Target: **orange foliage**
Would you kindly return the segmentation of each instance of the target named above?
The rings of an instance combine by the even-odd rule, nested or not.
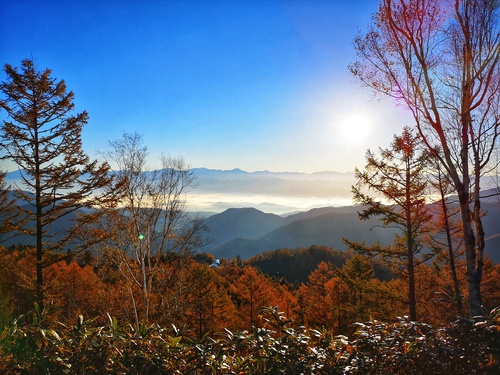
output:
[[[83,268],[73,261],[67,264],[64,260],[48,267],[45,272],[46,282],[45,298],[47,302],[53,301],[58,311],[58,319],[65,323],[74,323],[79,315],[84,313],[88,316],[94,316],[102,314],[103,288],[103,283],[89,266]]]
[[[262,308],[268,306],[279,306],[280,297],[276,289],[269,278],[260,273],[253,267],[247,266],[242,269],[240,276],[230,281],[230,292],[237,307],[237,315],[239,319],[237,326],[241,329],[250,329],[254,326],[258,325],[259,316],[262,312]]]
[[[333,328],[335,319],[333,312],[333,308],[336,303],[338,278],[334,278],[333,272],[325,262],[321,262],[316,270],[311,273],[306,284],[301,285],[299,292],[301,297],[303,316],[305,324],[311,327],[318,327]]]
[[[231,300],[223,279],[217,272],[206,265],[193,262],[189,270],[186,281],[186,309],[183,322],[185,326],[195,331],[197,336],[201,338],[204,334],[218,332],[228,324],[230,324],[236,313],[235,306]]]
[[[486,258],[484,264],[483,275],[481,287],[482,289],[483,305],[486,310],[490,311],[494,308],[500,306],[500,264],[493,264],[489,258]]]
[[[31,310],[36,299],[36,285],[35,264],[36,260],[34,250],[29,248],[8,250],[1,247],[0,258],[0,282],[2,295],[6,305],[5,307],[11,315],[16,316],[25,314]]]
[[[151,321],[167,327],[173,324],[187,329],[194,336],[210,335],[225,328],[233,330],[248,330],[263,323],[261,317],[263,307],[275,306],[288,317],[311,328],[323,327],[344,334],[352,334],[354,322],[374,319],[392,321],[408,312],[407,285],[404,274],[389,281],[381,281],[373,276],[373,265],[364,257],[355,256],[348,259],[341,269],[323,262],[309,275],[308,281],[296,290],[282,279],[278,281],[265,275],[253,267],[233,261],[222,261],[220,267],[212,268],[193,259],[167,259],[158,267],[155,276],[155,287],[150,294],[151,308],[150,315]],[[104,318],[108,313],[123,322],[135,322],[134,308],[130,293],[138,286],[123,279],[118,266],[98,258],[88,258],[81,267],[77,262],[59,262],[45,268],[46,287],[44,292],[47,303],[54,301],[56,318],[65,323],[73,323],[78,315]],[[0,324],[31,310],[36,297],[33,249],[0,249]],[[457,315],[450,287],[452,280],[449,268],[422,264],[416,270],[418,316],[424,321],[433,324],[441,324],[454,320]],[[482,286],[485,308],[490,309],[500,304],[500,267],[486,259]],[[459,265],[461,283],[466,283],[463,264]],[[139,312],[143,307],[140,301],[136,301]]]

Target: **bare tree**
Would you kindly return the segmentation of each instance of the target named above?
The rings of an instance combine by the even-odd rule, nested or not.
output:
[[[148,151],[140,135],[125,133],[121,139],[110,142],[111,150],[102,154],[117,167],[115,176],[124,189],[119,208],[108,213],[104,228],[108,234],[108,254],[114,255],[114,261],[128,285],[137,325],[142,321],[148,321],[150,314],[150,299],[155,278],[162,266],[162,258],[168,253],[189,254],[201,245],[201,236],[202,224],[200,220],[190,218],[185,208],[185,195],[194,185],[194,176],[182,158],[161,157],[161,169],[150,169],[147,164]]]
[[[5,65],[7,80],[0,84],[0,90],[4,95],[4,99],[0,100],[0,108],[7,112],[9,120],[2,123],[0,130],[1,140],[0,147],[5,152],[5,156],[17,165],[21,173],[23,189],[16,188],[16,197],[28,207],[21,211],[26,220],[36,223],[31,226],[16,226],[16,230],[26,234],[34,234],[36,242],[37,297],[39,304],[43,306],[44,290],[43,268],[61,259],[62,250],[68,250],[70,255],[75,252],[71,241],[82,233],[82,226],[91,222],[95,217],[96,211],[83,213],[82,208],[91,208],[97,205],[110,204],[114,202],[113,194],[95,194],[112,182],[107,163],[100,164],[96,161],[91,161],[82,148],[81,133],[88,120],[88,115],[85,111],[72,116],[74,93],[67,91],[65,82],[51,77],[51,70],[37,71],[33,59],[22,60],[21,71],[10,65]],[[69,219],[70,224],[66,229],[59,225],[62,218]]]
[[[470,0],[453,0],[449,2],[437,0],[381,0],[379,10],[375,15],[373,23],[367,33],[355,39],[355,47],[360,59],[349,68],[364,84],[379,93],[390,96],[410,110],[424,142],[438,160],[452,180],[460,205],[467,268],[469,316],[481,314],[481,300],[480,285],[482,276],[485,239],[481,217],[481,177],[493,168],[491,156],[497,144],[499,131],[500,87],[500,36],[498,24],[498,1]]]

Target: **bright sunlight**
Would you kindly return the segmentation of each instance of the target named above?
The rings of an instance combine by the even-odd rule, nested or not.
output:
[[[360,142],[364,140],[368,137],[371,132],[372,125],[372,121],[369,116],[363,113],[353,114],[347,116],[343,118],[339,125],[340,135],[345,139],[355,143]]]

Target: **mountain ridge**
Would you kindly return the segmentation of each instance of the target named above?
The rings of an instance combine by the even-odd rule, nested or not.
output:
[[[231,258],[238,256],[243,259],[248,259],[260,253],[279,249],[293,249],[314,246],[327,246],[337,250],[345,251],[347,248],[343,242],[343,238],[359,242],[364,242],[368,245],[379,242],[383,245],[391,243],[398,229],[383,228],[376,218],[364,221],[359,220],[358,211],[362,210],[362,206],[347,206],[345,207],[327,207],[315,209],[282,218],[273,224],[281,222],[282,226],[266,228],[270,230],[264,233],[266,226],[262,225],[260,229],[261,234],[253,235],[240,231],[238,235],[227,241],[217,241],[203,250],[221,258]],[[484,203],[484,209],[489,212],[483,219],[484,228],[487,234],[486,243],[486,254],[496,263],[500,263],[500,253],[494,250],[500,247],[500,205],[493,203]],[[217,217],[220,222],[229,221],[226,228],[230,228],[229,218],[224,212]],[[254,221],[266,214],[255,209],[253,219]],[[251,227],[252,222],[239,221],[240,228]],[[237,214],[239,209],[235,209],[230,212],[233,217]],[[210,220],[206,223],[210,227]]]
[[[203,198],[211,194],[242,194],[245,203],[239,202],[241,207],[223,207],[235,203],[229,200],[218,203],[219,213],[208,210],[196,210],[202,213],[211,232],[205,235],[205,239],[213,238],[212,242],[201,250],[222,257],[231,257],[235,256],[250,257],[263,251],[268,251],[280,248],[296,248],[314,245],[329,246],[340,250],[345,248],[341,238],[370,243],[377,240],[387,244],[392,239],[393,233],[386,229],[374,229],[379,224],[376,220],[369,222],[360,222],[357,213],[363,207],[352,205],[319,205],[318,202],[331,201],[327,193],[334,195],[341,191],[343,186],[350,196],[350,179],[354,174],[340,172],[326,171],[309,174],[298,172],[273,172],[265,171],[247,172],[237,168],[230,170],[216,170],[205,168],[197,168],[199,175],[205,174],[200,183],[203,187],[200,194]],[[488,254],[495,262],[500,262],[500,254],[491,250],[500,247],[500,206],[496,197],[484,200],[483,207],[488,213],[484,219]],[[286,194],[300,201],[306,200],[311,195],[315,198],[320,197],[324,200],[314,202],[319,206],[306,209],[290,206],[280,205],[280,198]],[[265,207],[271,207],[289,211],[287,215],[265,212]],[[7,174],[7,184],[20,175],[19,170]],[[249,202],[253,196],[257,196],[263,202],[274,202],[267,204]],[[322,178],[328,175],[337,178],[325,184]],[[336,191],[328,193],[332,184],[336,186]],[[297,180],[297,176],[308,177],[303,180]],[[23,237],[23,242],[30,239]],[[341,180],[341,185],[335,185]]]

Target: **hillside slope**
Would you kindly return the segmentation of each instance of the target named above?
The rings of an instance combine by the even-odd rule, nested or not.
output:
[[[217,257],[224,258],[231,258],[238,255],[244,259],[248,259],[252,256],[263,252],[278,249],[294,249],[314,245],[331,247],[337,250],[346,250],[342,239],[346,238],[353,241],[364,242],[368,244],[379,242],[386,245],[391,242],[396,231],[396,229],[382,228],[378,220],[360,221],[357,214],[358,208],[352,207],[328,207],[297,214],[284,218],[274,218],[269,227],[280,224],[280,220],[284,224],[266,232],[252,237],[251,233],[258,233],[266,228],[268,224],[264,222],[256,229],[251,229],[256,221],[244,221],[245,214],[240,217],[238,209],[231,211],[231,218],[237,218],[238,235],[228,232],[224,232],[226,228],[231,228],[231,224],[218,228],[215,234],[223,233],[208,251]],[[486,235],[486,255],[496,263],[500,263],[500,205],[496,203],[484,203],[483,208],[486,213],[483,219],[483,223]],[[260,218],[264,218],[266,214],[261,213]],[[255,218],[259,217],[254,211]],[[229,240],[223,242],[224,238]],[[217,246],[217,242],[222,244]]]
[[[209,245],[204,248],[204,251],[209,251],[229,241],[239,238],[252,238],[259,237],[285,224],[285,219],[277,215],[264,213],[254,208],[230,208],[221,213],[213,215],[205,219],[204,223],[209,228],[209,232],[205,236],[212,241]]]
[[[334,212],[296,221],[275,229],[257,238],[239,238],[214,248],[210,252],[217,257],[224,258],[229,258],[239,255],[242,259],[247,259],[261,252],[284,248],[290,249],[314,245],[331,247],[337,250],[346,250],[342,239],[347,238],[354,241],[372,243],[380,241],[383,245],[390,242],[395,232],[391,229],[380,228],[377,220],[359,221],[357,212],[345,213]]]

